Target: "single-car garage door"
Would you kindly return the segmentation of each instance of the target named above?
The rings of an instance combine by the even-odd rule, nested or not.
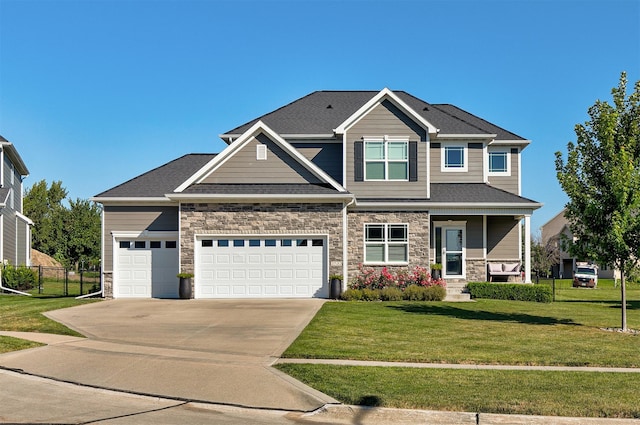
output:
[[[115,255],[114,298],[178,298],[178,280],[176,276],[178,272],[178,252],[176,240],[136,239],[121,239],[116,241]]]
[[[326,264],[326,237],[281,237],[276,238],[239,236],[241,237],[199,237],[196,242],[195,298],[297,298],[328,297],[328,287],[325,276]]]

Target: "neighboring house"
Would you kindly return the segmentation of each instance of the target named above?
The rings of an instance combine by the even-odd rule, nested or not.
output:
[[[329,297],[329,274],[343,274],[346,282],[356,274],[360,264],[403,268],[443,263],[443,277],[450,282],[487,281],[487,262],[519,262],[524,258],[525,281],[530,282],[530,216],[541,204],[521,196],[521,151],[531,142],[452,105],[427,103],[403,91],[317,91],[219,136],[229,145],[219,154],[193,154],[184,156],[100,194],[92,199],[103,204],[103,280],[105,297],[178,297],[177,271],[193,272],[195,298],[284,297]]]
[[[30,265],[31,247],[31,227],[34,223],[23,214],[23,180],[30,173],[14,145],[0,135],[0,259],[4,264],[19,265]]]
[[[562,239],[573,240],[573,235],[569,227],[569,223],[565,215],[565,209],[564,209],[541,227],[541,237],[543,245],[549,242],[558,248],[559,256],[559,263],[552,266],[552,277],[571,279],[578,264],[582,260],[572,257],[562,246]],[[620,274],[618,270],[598,266],[598,278],[620,279]]]

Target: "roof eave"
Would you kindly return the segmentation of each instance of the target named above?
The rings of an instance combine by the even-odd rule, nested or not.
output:
[[[220,202],[259,201],[277,202],[282,201],[306,202],[306,203],[334,201],[341,202],[352,200],[354,196],[349,193],[321,194],[200,194],[178,193],[172,193],[164,195],[169,199],[174,201],[183,202],[187,201],[200,202],[204,201],[211,202]]]
[[[10,142],[6,141],[1,141],[0,146],[2,146],[2,149],[6,149],[9,156],[16,169],[20,174],[20,175],[25,177],[29,175],[29,171],[14,145]]]
[[[134,204],[138,205],[145,204],[170,204],[174,202],[165,196],[159,197],[124,197],[104,196],[106,197],[99,196],[90,198],[90,201],[102,204]]]

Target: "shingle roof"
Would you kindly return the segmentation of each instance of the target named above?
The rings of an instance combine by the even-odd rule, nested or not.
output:
[[[417,202],[432,203],[460,203],[471,204],[476,203],[480,205],[485,204],[521,204],[524,206],[532,206],[529,204],[539,204],[535,201],[531,200],[489,185],[484,183],[431,183],[431,198],[411,199],[405,199],[388,198],[384,199],[376,198],[358,198],[358,202],[382,202],[413,203]]]
[[[477,203],[519,203],[528,204],[537,202],[530,199],[519,196],[515,194],[489,185],[484,183],[433,183],[431,186],[431,202],[439,202],[448,203],[452,202]]]
[[[173,192],[180,184],[184,182],[207,163],[214,158],[217,154],[188,154],[174,160],[132,179],[113,188],[96,195],[96,198],[123,197],[163,197],[165,194]]]
[[[340,193],[328,184],[197,184],[189,187],[182,192],[184,194],[213,194],[226,195],[230,194],[241,195],[272,194],[291,195],[306,195],[335,194]]]
[[[332,134],[335,129],[378,93],[377,91],[315,91],[274,111],[270,112],[225,133],[231,135],[238,135],[245,131],[258,120],[262,121],[279,134]],[[396,95],[417,113],[440,130],[440,134],[497,134],[496,140],[526,140],[519,136],[459,108],[455,106],[446,104],[430,104],[403,91],[395,91]]]

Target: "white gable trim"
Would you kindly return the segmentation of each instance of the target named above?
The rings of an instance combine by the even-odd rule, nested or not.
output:
[[[249,129],[214,158],[206,164],[186,181],[176,188],[174,192],[181,192],[193,184],[201,182],[214,172],[229,159],[239,151],[259,134],[263,133],[284,150],[314,175],[340,192],[346,192],[346,189],[338,183],[327,174],[297,151],[292,145],[287,142],[273,130],[261,121],[258,121]]]
[[[376,106],[384,100],[385,98],[389,100],[405,112],[417,122],[421,124],[426,129],[428,133],[436,134],[440,131],[420,115],[399,98],[397,95],[387,88],[384,88],[335,129],[334,132],[339,134],[343,134],[354,125]]]

